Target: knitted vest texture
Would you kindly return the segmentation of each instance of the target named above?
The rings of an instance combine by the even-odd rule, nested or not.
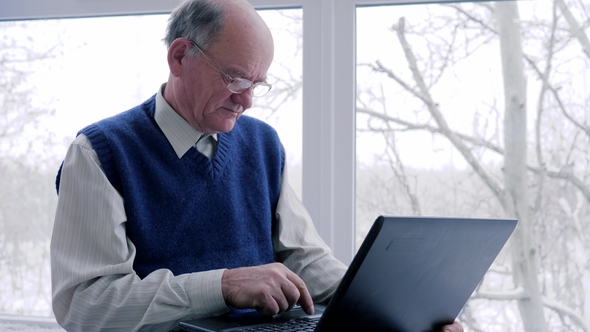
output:
[[[210,159],[192,147],[180,160],[154,120],[155,98],[152,97],[142,104],[128,111],[88,126],[79,132],[87,136],[97,153],[107,178],[123,198],[127,217],[126,234],[138,250],[133,264],[136,272],[142,279],[153,271],[163,268],[171,270],[175,275],[221,268],[231,268],[264,264],[273,262],[272,234],[284,160],[284,152],[276,132],[267,124],[247,116],[241,116],[231,132],[218,134],[218,145],[215,157]]]

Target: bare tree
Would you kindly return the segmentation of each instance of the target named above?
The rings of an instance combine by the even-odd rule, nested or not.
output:
[[[505,148],[504,159],[504,178],[505,196],[501,197],[504,208],[508,216],[515,217],[520,221],[511,244],[512,254],[513,279],[516,289],[522,288],[527,294],[519,298],[517,302],[520,310],[525,331],[547,331],[547,326],[543,311],[541,292],[538,279],[539,272],[537,251],[534,245],[532,222],[529,217],[528,180],[526,172],[527,146],[527,107],[526,84],[519,21],[519,16],[517,4],[513,2],[498,2],[495,6],[495,16],[500,43],[500,50],[503,70],[502,74],[504,85],[504,144]]]
[[[43,149],[40,153],[32,148],[38,143],[42,146],[49,146],[49,140],[39,128],[39,124],[53,114],[53,110],[32,105],[32,95],[35,91],[29,80],[32,69],[31,64],[53,58],[57,45],[40,51],[33,46],[34,42],[26,33],[27,22],[1,22],[0,58],[0,181],[2,185],[0,191],[0,277],[2,297],[0,304],[0,311],[4,313],[23,314],[51,315],[50,309],[49,274],[49,233],[51,235],[52,213],[55,209],[55,193],[53,189],[53,174],[49,175],[41,171],[44,160]]]
[[[38,133],[40,123],[54,114],[54,110],[37,106],[32,103],[32,96],[36,92],[33,85],[29,80],[33,70],[33,64],[38,65],[49,59],[54,58],[58,48],[58,44],[42,49],[35,46],[35,41],[27,33],[28,22],[1,22],[0,27],[3,32],[3,36],[0,40],[0,96],[0,155],[23,156],[31,152],[32,141],[41,137],[44,133]]]
[[[478,210],[486,207],[481,202],[493,197],[496,203],[487,202],[490,211],[496,206],[501,216],[519,218],[519,225],[511,241],[509,254],[501,255],[463,313],[464,322],[475,331],[486,330],[477,314],[477,301],[484,301],[487,307],[505,311],[514,302],[520,315],[520,327],[526,331],[590,331],[587,296],[589,285],[583,281],[588,277],[588,240],[583,235],[590,225],[588,218],[590,184],[588,118],[589,97],[578,91],[590,59],[587,55],[588,38],[585,32],[590,22],[587,5],[581,2],[556,0],[552,6],[544,7],[542,16],[534,11],[525,19],[519,15],[517,3],[509,2],[442,5],[426,20],[413,22],[402,16],[392,27],[407,66],[386,66],[381,59],[363,65],[395,82],[397,89],[378,96],[376,92],[358,94],[360,107],[356,110],[370,125],[365,129],[394,137],[410,132],[426,132],[446,140],[471,169],[464,174],[462,183],[452,182],[452,176],[440,174],[440,181],[459,186],[460,203]],[[491,96],[481,103],[488,106],[487,114],[480,111],[468,111],[473,117],[472,133],[453,125],[445,112],[444,96],[439,93],[440,86],[455,69],[483,48],[489,50],[496,46],[498,61],[501,65],[503,101]],[[403,93],[414,109],[411,116],[404,116],[401,111],[391,112],[378,101],[382,96]],[[397,185],[405,189],[410,182],[396,164],[390,172],[397,175]],[[533,130],[528,130],[527,113],[537,104]],[[430,206],[422,202],[429,196],[422,195],[417,184],[408,190],[416,193],[421,206]],[[508,317],[495,317],[497,321],[505,321],[504,330],[511,330]],[[458,215],[467,211],[449,208],[442,213]],[[395,145],[387,140],[385,157]],[[529,86],[538,87],[536,100],[530,98],[533,89]],[[403,161],[403,157],[395,156],[394,160]],[[433,213],[428,208],[423,213]]]

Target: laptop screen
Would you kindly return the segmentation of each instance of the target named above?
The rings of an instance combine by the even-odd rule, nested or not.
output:
[[[508,219],[445,218],[437,217],[394,217],[380,216],[375,222],[350,266],[326,312],[336,311],[337,315],[324,315],[318,327],[319,332],[342,329],[361,330],[371,325],[371,331],[431,331],[453,322],[503,247],[515,228],[517,221]]]

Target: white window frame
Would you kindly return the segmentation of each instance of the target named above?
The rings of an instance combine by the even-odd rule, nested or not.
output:
[[[319,233],[334,252],[335,256],[347,264],[351,261],[355,251],[355,146],[356,126],[355,119],[356,79],[355,75],[356,59],[355,49],[356,27],[356,6],[398,4],[418,1],[372,0],[247,0],[255,7],[259,9],[303,8],[303,83],[302,144],[303,175],[302,192],[303,201],[313,219]],[[46,19],[53,18],[168,13],[181,1],[150,0],[0,0],[0,20]]]

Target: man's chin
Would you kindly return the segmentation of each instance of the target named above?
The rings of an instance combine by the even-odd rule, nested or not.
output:
[[[218,124],[217,128],[216,128],[218,132],[228,132],[232,130],[237,120],[237,118],[233,119],[225,119],[220,123]]]
[[[207,122],[210,129],[215,132],[228,132],[232,130],[236,122],[242,114],[240,113],[231,112],[225,109],[222,110],[225,110],[221,112],[217,111],[214,117],[209,117],[209,120]]]

